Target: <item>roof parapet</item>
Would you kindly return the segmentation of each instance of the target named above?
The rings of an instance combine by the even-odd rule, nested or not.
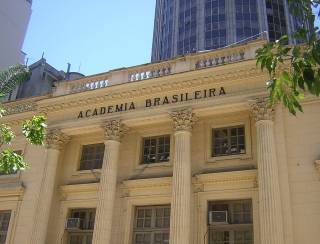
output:
[[[161,62],[144,64],[127,68],[123,68],[96,75],[90,76],[75,80],[69,81],[67,80],[55,82],[55,88],[53,92],[53,96],[58,96],[72,94],[92,90],[104,88],[110,86],[127,83],[157,78],[179,73],[214,67],[237,62],[254,59],[256,50],[266,43],[266,40],[261,39],[247,42],[246,44],[236,45],[216,50],[189,54],[177,57],[173,59]]]

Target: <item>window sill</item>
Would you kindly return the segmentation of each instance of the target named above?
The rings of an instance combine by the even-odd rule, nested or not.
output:
[[[235,160],[235,159],[244,160],[252,159],[252,156],[248,154],[241,154],[237,155],[223,156],[212,157],[208,158],[207,162],[209,163],[213,163],[218,161]]]
[[[142,169],[151,168],[166,167],[172,167],[172,164],[169,160],[169,162],[154,163],[148,164],[139,164],[137,167],[137,169],[140,169],[138,170]]]

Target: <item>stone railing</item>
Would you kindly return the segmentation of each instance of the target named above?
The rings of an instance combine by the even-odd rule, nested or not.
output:
[[[239,61],[245,60],[245,51],[243,50],[234,50],[233,52],[215,53],[209,53],[203,57],[200,57],[198,61],[196,63],[196,69],[200,69],[222,65],[231,63]]]
[[[148,79],[155,78],[171,74],[171,68],[170,64],[168,64],[164,63],[166,64],[161,64],[147,65],[146,67],[142,66],[141,68],[141,66],[128,71],[128,81],[133,82],[131,81],[136,81]]]
[[[133,67],[117,69],[101,74],[82,78],[77,80],[61,81],[55,82],[55,88],[53,92],[53,96],[58,96],[77,93],[92,90],[104,88],[108,86],[112,86],[121,84],[141,81],[155,78],[168,76],[174,74],[207,68],[210,68],[226,64],[240,62],[246,60],[250,60],[255,58],[255,51],[263,45],[267,41],[260,39],[259,40],[251,41],[245,44],[232,46],[216,50],[195,53],[182,56],[166,61],[135,66]]]
[[[85,91],[98,89],[107,87],[109,82],[107,74],[102,76],[97,76],[87,77],[76,80],[66,81],[56,82],[55,85],[56,87],[54,91],[54,95],[61,95],[77,93],[83,92]]]

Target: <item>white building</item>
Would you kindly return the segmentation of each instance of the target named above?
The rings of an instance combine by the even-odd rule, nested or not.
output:
[[[24,63],[24,59],[25,55],[21,50],[23,44],[29,21],[31,13],[32,0],[1,0],[0,5],[0,31],[1,35],[0,44],[0,70],[5,69],[12,65],[19,63]]]

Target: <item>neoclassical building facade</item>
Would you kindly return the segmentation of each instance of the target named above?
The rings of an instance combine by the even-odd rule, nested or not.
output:
[[[54,91],[48,96],[28,98],[6,103],[8,114],[1,120],[19,131],[20,122],[36,114],[45,114],[48,119],[48,130],[45,146],[33,146],[26,143],[22,136],[18,135],[12,146],[23,154],[30,168],[12,175],[0,175],[0,243],[13,244],[234,244],[318,244],[320,239],[320,135],[320,99],[307,96],[304,102],[304,112],[294,117],[280,105],[270,107],[266,101],[268,76],[256,67],[255,50],[263,45],[263,39],[245,44],[209,52],[193,54],[163,62],[120,69],[76,80],[56,82]]]

